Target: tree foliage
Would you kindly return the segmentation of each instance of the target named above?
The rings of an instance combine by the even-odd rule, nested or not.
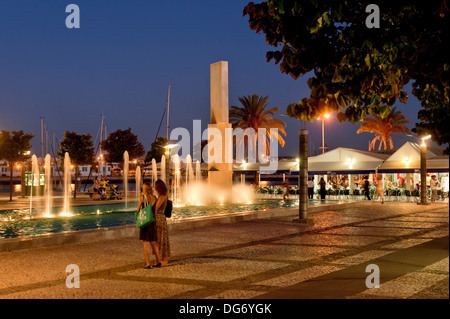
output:
[[[86,165],[93,164],[94,160],[94,148],[91,134],[82,134],[80,135],[74,132],[65,131],[63,135],[63,139],[60,143],[60,150],[57,155],[64,158],[66,152],[68,152],[71,160],[71,163],[75,165]]]
[[[338,121],[350,121],[354,123],[361,121],[369,115],[385,117],[397,100],[405,104],[409,98],[404,86],[411,82],[414,94],[426,109],[419,114],[419,118],[422,122],[417,125],[417,130],[430,132],[438,144],[448,143],[447,127],[443,123],[441,115],[448,119],[449,105],[449,92],[448,88],[449,74],[449,10],[445,0],[415,1],[391,1],[381,0],[377,2],[381,12],[380,28],[368,28],[365,23],[369,14],[365,10],[372,1],[267,0],[259,4],[251,2],[244,8],[244,15],[248,15],[250,28],[258,33],[263,32],[268,44],[278,49],[266,53],[267,61],[273,61],[280,66],[281,72],[291,75],[295,79],[311,72],[312,76],[307,81],[310,91],[310,96],[288,106],[287,115],[310,122],[326,112],[337,112]]]
[[[91,134],[82,134],[80,135],[74,132],[65,131],[63,135],[63,139],[60,143],[60,150],[57,155],[64,159],[66,151],[69,154],[71,163],[75,166],[75,179],[76,179],[75,183],[74,198],[76,198],[79,171],[78,169],[79,165],[92,165],[94,162],[94,156],[95,158],[93,142]]]
[[[16,162],[23,162],[27,160],[30,156],[31,145],[30,143],[34,136],[34,135],[26,133],[22,131],[12,131],[2,130],[0,133],[0,159],[5,159],[8,163],[10,171],[10,201],[12,200],[13,190],[13,167]]]
[[[21,162],[25,161],[30,158],[30,154],[31,146],[30,142],[34,137],[34,135],[25,133],[21,130],[22,131],[12,131],[2,130],[0,134],[0,159],[5,159],[10,163]]]
[[[434,141],[440,145],[448,143],[450,139],[448,125],[450,122],[450,114],[448,106],[439,91],[432,89],[421,91],[416,88],[415,91],[423,95],[422,102],[423,109],[419,111],[418,118],[420,121],[412,131],[419,136],[431,135]],[[448,148],[445,151],[446,154],[450,153]]]
[[[151,148],[146,155],[145,159],[145,163],[151,163],[152,159],[155,159],[156,162],[160,162],[162,157],[165,153],[165,151],[164,147],[169,144],[168,143],[168,139],[160,136],[156,138],[156,140],[151,144]]]
[[[123,130],[119,129],[109,135],[107,139],[101,143],[101,148],[108,153],[106,156],[106,161],[112,163],[121,163],[123,160],[124,151],[128,151],[130,159],[136,159],[144,155],[145,151],[144,147],[141,142],[138,141],[138,136],[132,133],[131,128],[127,128],[129,129]]]
[[[390,149],[394,148],[392,137],[392,135],[399,133],[406,134],[411,134],[410,130],[404,125],[410,122],[404,118],[406,117],[399,111],[398,112],[394,106],[391,111],[387,116],[383,117],[376,115],[372,117],[366,117],[360,128],[357,132],[359,134],[365,132],[375,133],[375,138],[371,142],[369,146],[369,151],[374,150],[378,140],[380,142],[379,147],[380,151],[384,143],[384,150]]]

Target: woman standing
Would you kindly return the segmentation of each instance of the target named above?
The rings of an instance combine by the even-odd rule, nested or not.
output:
[[[320,191],[321,200],[327,199],[326,198],[326,183],[323,177],[322,177],[319,183]]]
[[[155,183],[155,189],[158,195],[158,197],[155,206],[155,218],[157,237],[157,244],[159,249],[161,260],[162,265],[168,265],[168,258],[171,257],[168,231],[167,222],[164,212],[166,208],[168,198],[167,196],[168,190],[166,184],[161,180],[157,180]]]
[[[435,203],[437,198],[437,188],[441,186],[440,185],[436,178],[436,175],[432,175],[431,178],[430,182],[431,196],[431,203]]]
[[[150,245],[156,258],[156,263],[153,267],[161,267],[161,263],[159,251],[156,241],[157,241],[157,234],[156,223],[152,221],[152,223],[145,227],[140,229],[140,234],[139,239],[143,241],[144,257],[145,255],[146,263],[145,269],[151,269],[152,267],[150,261],[150,257],[149,248]],[[150,183],[144,183],[143,188],[143,192],[140,199],[137,210],[139,211],[148,205],[152,205],[152,209],[156,202],[156,198],[153,194],[153,191]]]

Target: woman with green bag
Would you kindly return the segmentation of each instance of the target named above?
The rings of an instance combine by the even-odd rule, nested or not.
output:
[[[148,225],[140,229],[140,234],[139,239],[143,241],[144,257],[145,255],[146,263],[145,269],[149,269],[153,268],[150,261],[150,254],[149,250],[150,245],[156,258],[156,263],[153,267],[161,267],[161,262],[159,254],[159,250],[156,243],[157,239],[156,222],[153,222]],[[143,191],[139,202],[137,210],[139,211],[144,208],[148,205],[154,206],[156,202],[156,198],[153,194],[153,191],[150,183],[144,183],[143,187]]]

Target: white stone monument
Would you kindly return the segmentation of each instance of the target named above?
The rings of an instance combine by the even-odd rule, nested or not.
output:
[[[221,61],[210,65],[211,115],[211,124],[208,125],[208,131],[215,132],[214,137],[220,132],[221,138],[215,141],[210,135],[208,142],[208,147],[214,146],[209,153],[209,157],[217,160],[210,161],[208,167],[209,168],[208,179],[211,186],[220,188],[226,191],[227,197],[225,200],[231,200],[231,194],[233,173],[232,168],[232,141],[231,134],[232,126],[229,122],[229,102],[228,79],[228,61]]]

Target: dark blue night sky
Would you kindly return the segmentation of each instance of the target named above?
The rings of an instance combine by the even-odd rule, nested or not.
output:
[[[286,147],[279,154],[296,156],[298,149],[298,133],[300,121],[283,116],[287,105],[309,95],[305,77],[295,80],[279,71],[279,66],[266,62],[265,54],[269,49],[262,35],[255,34],[248,26],[248,18],[241,15],[248,0],[221,1],[217,0],[160,0],[1,0],[0,5],[0,129],[23,130],[34,134],[33,152],[40,155],[40,116],[44,117],[47,129],[60,139],[65,130],[91,134],[95,140],[99,131],[102,113],[109,132],[130,127],[148,151],[155,136],[167,101],[167,88],[171,84],[171,128],[182,127],[192,130],[192,120],[200,119],[205,129],[209,119],[209,65],[220,60],[229,61],[230,105],[239,105],[238,96],[257,94],[269,97],[269,107],[280,107],[280,115],[287,123]],[[325,137],[328,147],[332,149],[340,146],[367,150],[372,134],[355,134],[360,125],[338,123],[336,119],[329,119],[326,124]],[[67,29],[65,25],[67,4],[76,3],[81,9],[81,29]],[[408,117],[410,128],[414,127],[420,105],[411,95],[407,105],[398,103],[397,107]],[[318,154],[321,141],[321,123],[307,123],[310,134],[310,147]],[[394,147],[400,147],[406,139],[394,139]],[[161,133],[165,134],[164,124]],[[413,137],[406,140],[416,141]]]

